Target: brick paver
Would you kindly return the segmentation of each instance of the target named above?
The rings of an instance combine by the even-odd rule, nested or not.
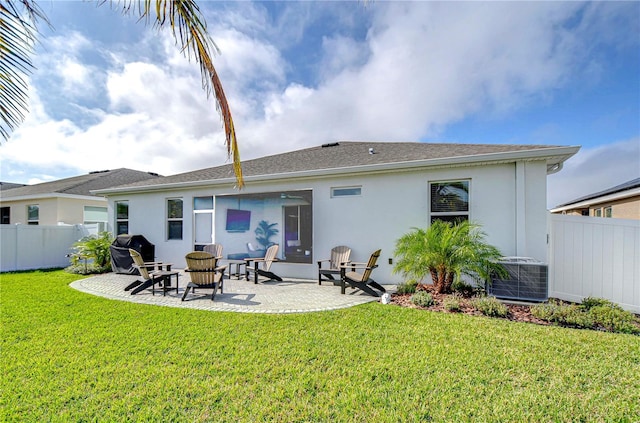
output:
[[[132,296],[129,291],[123,289],[140,276],[123,275],[112,273],[94,276],[73,282],[71,287],[80,291],[110,299],[162,306],[189,308],[214,311],[226,311],[252,313],[294,313],[311,312],[340,309],[378,300],[379,299],[348,287],[345,296],[340,293],[340,287],[328,282],[318,285],[316,281],[303,280],[267,281],[262,280],[258,285],[244,280],[224,279],[224,293],[217,292],[214,302],[210,299],[211,289],[200,290],[194,295],[189,294],[186,301],[180,301],[190,277],[181,271],[179,283],[179,291],[169,291],[165,296],[157,289],[154,297],[150,288]]]

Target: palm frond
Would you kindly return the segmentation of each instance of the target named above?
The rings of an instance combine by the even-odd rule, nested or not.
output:
[[[36,3],[29,0],[14,1],[6,0],[0,0],[0,133],[6,142],[11,134],[23,121],[28,109],[28,84],[26,78],[33,68],[30,56],[33,52],[33,46],[36,42],[38,33],[37,26],[38,20],[45,21],[48,25],[48,19]]]
[[[185,56],[189,59],[193,56],[200,66],[202,78],[202,86],[208,96],[213,94],[216,101],[216,107],[222,119],[225,132],[225,141],[228,156],[232,158],[237,188],[241,189],[244,185],[240,156],[234,125],[229,105],[224,92],[220,78],[213,64],[214,54],[220,52],[208,33],[205,20],[198,6],[194,0],[156,0],[154,9],[152,10],[152,0],[125,0],[119,3],[123,5],[122,10],[123,14],[129,14],[135,11],[147,22],[153,21],[154,27],[163,28],[169,25],[176,42]],[[155,19],[150,15],[155,12]],[[106,2],[101,0],[100,5]]]

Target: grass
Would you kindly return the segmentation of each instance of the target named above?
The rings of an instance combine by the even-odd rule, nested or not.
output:
[[[279,315],[239,314],[159,307],[107,300],[75,291],[67,285],[81,276],[58,271],[0,274],[2,339],[0,363],[2,370],[0,420],[21,422],[50,421],[277,421],[281,422],[312,421],[378,422],[425,421],[640,421],[640,342],[637,336],[543,326],[455,314],[429,312],[375,303],[332,312]]]

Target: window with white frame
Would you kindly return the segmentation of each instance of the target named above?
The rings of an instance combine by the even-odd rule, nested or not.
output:
[[[361,196],[362,192],[362,186],[352,186],[348,187],[331,187],[331,197],[334,198],[354,196]]]
[[[596,208],[598,209],[594,209],[594,216],[597,217],[602,217],[602,209],[600,208]]]
[[[452,181],[446,181],[430,182],[430,221],[440,220],[448,222],[458,223],[469,219],[469,192],[470,180],[454,180]]]
[[[129,234],[129,205],[128,201],[115,201],[116,217],[116,235],[125,234]]]
[[[83,217],[83,224],[86,225],[95,226],[97,233],[102,232],[107,230],[108,212],[107,207],[89,206],[84,206]]]
[[[604,208],[604,217],[608,218],[612,218],[612,207],[610,206]]]
[[[183,200],[180,198],[171,198],[167,200],[167,240],[182,240],[183,234]]]
[[[30,225],[39,225],[39,205],[28,205],[27,208],[27,223]]]

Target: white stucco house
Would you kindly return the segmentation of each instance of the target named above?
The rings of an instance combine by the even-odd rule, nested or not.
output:
[[[490,243],[498,247],[505,256],[524,256],[547,262],[547,243],[546,176],[562,169],[562,164],[580,149],[576,146],[418,143],[414,142],[346,142],[342,141],[242,162],[246,188],[237,191],[231,164],[94,191],[108,199],[109,222],[115,233],[141,234],[154,244],[157,258],[183,268],[185,254],[210,243],[224,244],[224,257],[235,258],[251,254],[248,247],[261,248],[254,232],[260,222],[278,231],[268,241],[280,245],[279,261],[270,270],[284,277],[313,279],[317,277],[317,260],[328,258],[331,247],[344,244],[352,248],[352,261],[365,261],[374,250],[381,248],[383,252],[374,278],[382,284],[397,284],[402,278],[392,272],[396,239],[414,227],[427,227],[433,219],[469,219],[482,225]]]

